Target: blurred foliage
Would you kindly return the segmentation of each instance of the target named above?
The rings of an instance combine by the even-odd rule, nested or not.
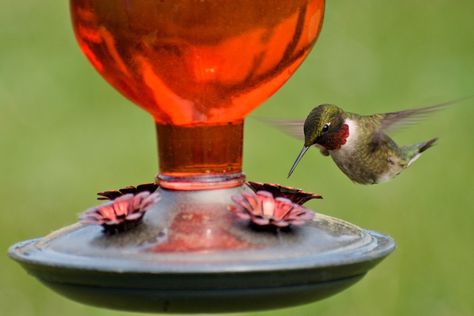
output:
[[[42,235],[73,222],[80,211],[96,203],[95,191],[152,180],[157,169],[154,128],[149,116],[119,95],[98,76],[78,50],[71,30],[67,1],[2,0],[0,8],[0,199],[3,203],[0,214],[0,247],[4,252],[0,259],[0,309],[3,315],[125,315],[125,313],[84,306],[57,295],[26,274],[19,265],[6,257],[6,249],[15,242]],[[324,194],[325,200],[310,202],[313,209],[392,235],[398,243],[398,249],[354,287],[332,298],[307,306],[264,313],[270,315],[474,315],[474,274],[473,270],[474,210],[471,198],[474,192],[473,156],[474,152],[474,101],[469,101],[452,107],[417,126],[395,135],[399,143],[409,143],[439,136],[439,145],[429,151],[406,172],[391,182],[376,186],[360,186],[352,183],[339,172],[331,160],[321,156],[315,149],[307,155],[289,181],[285,176],[302,144],[250,118],[247,121],[245,143],[245,171],[250,179],[277,182]],[[472,94],[474,90],[474,4],[473,0],[393,1],[365,0],[329,0],[322,34],[312,54],[290,81],[275,96],[254,112],[257,116],[303,118],[314,104],[333,101],[351,111],[363,113],[381,112],[426,105]]]

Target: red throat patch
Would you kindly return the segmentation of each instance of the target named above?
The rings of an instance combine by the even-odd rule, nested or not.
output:
[[[324,147],[329,150],[336,150],[340,149],[342,145],[346,144],[347,140],[349,136],[349,127],[347,124],[343,124],[341,128],[335,133],[330,135],[327,139],[327,141],[325,145],[324,143]]]

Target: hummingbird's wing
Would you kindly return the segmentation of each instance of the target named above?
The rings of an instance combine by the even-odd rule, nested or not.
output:
[[[449,104],[440,104],[427,107],[415,109],[403,110],[404,111],[386,113],[376,115],[380,117],[380,130],[387,131],[414,124],[425,118],[432,113],[433,113],[448,105]]]
[[[258,118],[258,120],[271,125],[282,131],[286,134],[300,140],[304,140],[304,120],[283,120],[264,118]]]
[[[442,109],[448,106],[462,101],[472,97],[466,97],[446,102],[425,107],[421,108],[404,110],[402,111],[379,114],[376,114],[374,117],[378,118],[380,122],[380,131],[389,131],[405,126],[414,124],[425,118],[429,115]]]
[[[413,125],[431,114],[451,105],[462,101],[471,98],[472,96],[462,98],[425,107],[421,108],[404,110],[402,111],[385,113],[372,115],[371,118],[378,123],[378,128],[374,134],[372,141],[373,149],[377,148],[386,138],[385,132],[386,133],[405,126]]]

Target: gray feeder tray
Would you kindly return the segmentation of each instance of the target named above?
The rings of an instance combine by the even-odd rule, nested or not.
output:
[[[241,188],[220,190],[183,192],[160,190],[162,201],[146,214],[141,225],[127,232],[111,236],[103,234],[100,226],[72,225],[43,238],[21,242],[11,247],[9,254],[31,274],[52,289],[65,296],[82,303],[123,310],[180,313],[230,312],[268,309],[292,306],[316,301],[337,293],[355,283],[395,248],[395,243],[391,238],[376,232],[361,229],[347,222],[320,214],[308,225],[280,231],[261,231],[235,219],[227,209],[231,195],[241,192]]]

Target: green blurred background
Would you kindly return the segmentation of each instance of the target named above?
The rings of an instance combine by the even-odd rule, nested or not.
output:
[[[94,192],[152,180],[157,169],[154,127],[149,116],[119,95],[98,76],[79,51],[71,30],[67,1],[1,0],[0,7],[0,198],[2,205],[0,215],[0,311],[1,315],[126,315],[130,314],[84,306],[61,297],[44,287],[5,255],[7,248],[15,242],[43,235],[75,221],[79,212],[96,203]],[[300,148],[300,143],[252,119],[247,119],[244,167],[248,178],[296,186],[323,194],[326,199],[309,204],[313,209],[394,236],[398,249],[359,283],[339,295],[311,305],[264,313],[272,315],[474,315],[474,210],[472,198],[474,193],[473,157],[474,153],[474,104],[472,100],[448,109],[417,126],[396,134],[396,140],[404,144],[439,136],[439,145],[429,151],[406,172],[391,182],[376,186],[360,186],[352,183],[338,170],[330,159],[323,157],[315,150],[307,154],[290,180],[284,177]],[[314,51],[296,74],[281,90],[253,114],[260,116],[286,118],[303,118],[314,104],[333,101],[349,110],[368,114],[426,105],[474,94],[474,4],[473,0],[391,1],[369,0],[328,0],[324,27]]]

